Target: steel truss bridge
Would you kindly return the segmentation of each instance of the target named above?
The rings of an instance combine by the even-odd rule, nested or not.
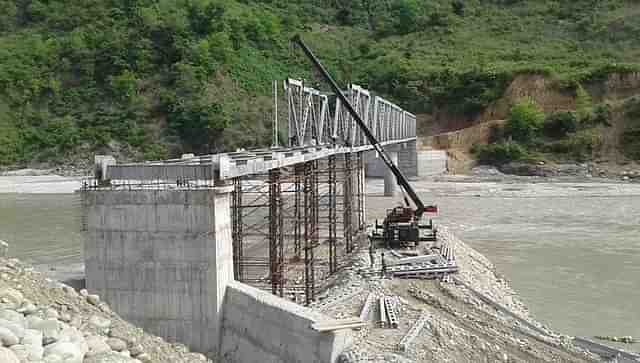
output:
[[[212,189],[220,185],[233,185],[230,205],[235,278],[305,304],[313,302],[341,265],[348,262],[347,256],[355,250],[366,226],[365,213],[365,154],[373,149],[337,97],[306,86],[303,81],[290,79],[283,82],[274,82],[274,147],[197,156],[185,155],[179,159],[120,164],[110,157],[98,157],[100,166],[96,171],[96,178],[86,188],[109,188],[114,190],[161,189],[187,190]],[[351,103],[378,140],[384,145],[411,144],[415,147],[416,117],[411,113],[357,85],[350,85],[345,93]],[[287,118],[282,134],[287,134],[287,140],[278,140],[278,104],[285,104]],[[278,98],[278,89],[285,92]]]

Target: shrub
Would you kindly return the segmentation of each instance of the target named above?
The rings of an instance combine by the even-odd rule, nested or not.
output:
[[[557,112],[552,114],[545,119],[543,126],[543,135],[554,138],[561,138],[565,136],[570,133],[576,132],[578,123],[576,115],[574,112],[565,111],[563,112]]]
[[[610,120],[612,115],[611,112],[611,107],[608,103],[604,103],[598,105],[594,108],[593,113],[592,123],[596,125],[599,124],[603,124],[607,126],[611,126]]]
[[[588,122],[593,118],[593,113],[592,98],[584,89],[579,83],[576,90],[576,111],[579,122]]]
[[[539,132],[542,126],[544,118],[544,114],[532,98],[525,98],[516,102],[511,108],[507,123],[507,132],[516,141],[524,143],[530,143]]]
[[[516,143],[502,143],[500,144],[478,145],[474,145],[471,150],[481,164],[501,165],[513,161],[520,160],[526,157],[527,153],[525,149],[520,145]]]
[[[559,154],[563,154],[570,158],[580,161],[584,161],[592,157],[594,153],[598,150],[602,143],[602,137],[598,130],[591,129],[589,130],[583,130],[569,136],[568,138],[546,145],[546,151]]]

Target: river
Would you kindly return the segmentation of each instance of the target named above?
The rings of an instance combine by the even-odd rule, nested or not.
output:
[[[584,336],[605,335],[630,335],[640,338],[640,184],[569,182],[541,182],[536,179],[510,179],[500,182],[451,178],[443,182],[421,181],[413,183],[425,202],[436,202],[441,210],[436,222],[449,227],[460,237],[493,261],[499,271],[507,279],[529,307],[534,317],[562,333]],[[11,255],[33,263],[41,269],[82,267],[81,240],[79,233],[79,196],[71,192],[80,185],[78,179],[39,179],[35,177],[26,179],[26,187],[13,179],[0,177],[0,238],[9,242]],[[381,197],[382,180],[369,180],[367,205],[370,215],[384,216],[384,209],[392,205],[392,198]],[[13,183],[13,189],[8,188],[10,179]],[[57,194],[42,194],[50,190]],[[632,351],[635,346],[625,346]]]

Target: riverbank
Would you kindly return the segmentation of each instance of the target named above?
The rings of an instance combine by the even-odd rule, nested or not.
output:
[[[367,250],[363,248],[352,256],[350,264],[340,271],[331,290],[323,293],[313,309],[337,318],[358,316],[369,293],[394,297],[397,302],[399,324],[397,328],[378,327],[375,307],[369,316],[367,327],[355,332],[354,345],[341,355],[340,362],[496,362],[598,362],[598,358],[572,345],[570,337],[558,334],[534,320],[526,307],[504,278],[500,277],[489,260],[458,239],[444,227],[440,229],[440,241],[453,247],[460,272],[451,281],[386,279],[362,274],[369,266]],[[48,278],[28,265],[14,259],[0,258],[0,295],[9,301],[1,307],[12,312],[3,315],[12,318],[5,325],[12,327],[20,325],[38,330],[43,319],[55,327],[42,330],[42,339],[25,343],[23,330],[16,327],[18,343],[4,340],[4,345],[16,355],[31,354],[39,357],[65,352],[83,358],[76,362],[93,363],[111,362],[105,358],[118,354],[135,357],[122,363],[155,362],[161,363],[206,362],[202,355],[191,353],[182,345],[168,343],[124,321],[96,296],[84,291],[77,291],[66,285]],[[402,352],[398,350],[400,342],[419,318],[428,317],[425,326],[412,343]],[[514,315],[507,315],[495,308],[501,306]],[[349,294],[349,298],[339,301],[335,298]]]
[[[440,241],[453,247],[460,272],[447,282],[436,280],[407,280],[382,278],[361,273],[369,269],[368,253],[365,248],[354,256],[350,267],[339,273],[338,284],[322,295],[322,300],[315,304],[315,309],[336,318],[358,316],[369,294],[391,297],[396,300],[399,324],[397,328],[381,328],[377,323],[377,310],[375,305],[369,315],[367,326],[357,333],[354,346],[344,354],[343,362],[562,362],[597,362],[601,359],[574,346],[570,337],[556,333],[533,319],[525,305],[511,288],[506,280],[497,274],[493,265],[489,260],[457,238],[447,228],[440,228],[439,233]],[[421,317],[426,317],[426,323],[419,334],[403,352],[399,352],[399,343]],[[496,309],[498,305],[518,316],[519,320]],[[387,257],[389,263],[393,263],[394,257]],[[374,268],[380,268],[379,260]]]
[[[104,363],[179,363],[210,362],[203,354],[189,352],[188,348],[181,344],[174,344],[147,333],[134,325],[121,319],[99,296],[91,294],[85,290],[78,291],[37,271],[31,266],[16,259],[11,259],[0,256],[0,361],[4,363],[35,362]]]

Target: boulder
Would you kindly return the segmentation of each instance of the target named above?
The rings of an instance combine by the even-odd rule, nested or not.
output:
[[[24,316],[20,313],[13,310],[3,309],[1,310],[0,311],[0,319],[6,320],[14,323],[18,324],[23,327],[25,326],[25,320]]]
[[[17,307],[21,305],[24,299],[23,294],[19,291],[12,288],[3,288],[1,289],[0,290],[0,301],[7,303],[10,303]]]
[[[28,301],[25,300],[22,305],[17,311],[18,312],[25,315],[29,315],[34,314],[38,310],[36,306],[32,303]]]
[[[20,363],[20,361],[13,351],[10,351],[12,350],[6,348],[0,347],[0,362],[5,363]]]
[[[111,326],[111,321],[98,315],[93,315],[89,320],[89,325],[93,327],[95,330],[103,334],[109,331],[109,329]]]
[[[93,356],[97,354],[111,351],[111,347],[106,343],[106,339],[104,337],[96,335],[92,335],[85,339],[89,349],[86,355],[88,357]]]
[[[15,334],[17,338],[21,339],[24,335],[24,333],[25,329],[23,325],[10,321],[4,319],[0,319],[0,326],[9,330],[14,334]]]
[[[42,320],[38,321],[34,319],[33,322],[29,322],[29,328],[43,332],[43,344],[49,344],[58,340],[59,336],[59,329],[61,328],[60,324],[61,324],[58,320],[52,319]]]
[[[100,297],[97,295],[93,294],[89,294],[86,298],[89,303],[95,306],[97,306],[100,302]]]
[[[25,345],[40,346],[42,346],[43,338],[43,334],[41,331],[33,329],[26,329],[22,340],[21,343]]]
[[[124,341],[120,339],[116,338],[110,338],[106,340],[106,343],[112,350],[120,352],[126,350],[127,348],[127,343]]]
[[[7,328],[3,327],[0,326],[0,342],[2,346],[9,347],[13,345],[17,344],[21,341],[20,340],[12,331]]]
[[[69,342],[56,342],[45,347],[44,354],[45,358],[50,355],[57,355],[63,358],[65,363],[82,363],[84,358],[84,354],[82,352],[80,347],[73,343]]]

